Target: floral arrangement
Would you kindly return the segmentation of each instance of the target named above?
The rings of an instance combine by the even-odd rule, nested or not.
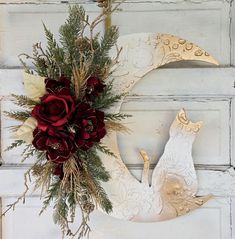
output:
[[[7,149],[7,151],[24,144],[23,161],[35,155],[36,161],[32,167],[28,169],[24,176],[26,189],[22,195],[13,204],[9,205],[3,215],[8,211],[15,208],[16,204],[21,201],[25,201],[32,174],[35,179],[35,190],[40,188],[44,198],[43,207],[41,213],[52,203],[54,203],[54,222],[60,225],[63,235],[81,238],[89,234],[90,229],[88,222],[90,213],[98,206],[109,214],[112,210],[112,205],[102,186],[102,182],[107,182],[110,176],[102,163],[99,152],[115,156],[101,141],[110,131],[127,131],[120,121],[129,115],[108,113],[108,109],[123,97],[123,95],[116,95],[112,89],[113,84],[110,76],[113,68],[117,64],[119,54],[121,50],[117,48],[117,57],[113,59],[109,57],[109,52],[116,44],[118,37],[118,28],[111,25],[101,37],[99,33],[95,34],[94,30],[98,24],[104,21],[118,6],[112,6],[110,0],[99,0],[98,4],[102,9],[102,13],[94,20],[90,22],[89,17],[81,6],[74,5],[69,8],[69,15],[67,21],[60,28],[60,38],[58,43],[52,33],[44,26],[48,46],[44,49],[40,43],[33,45],[33,55],[21,54],[20,59],[25,69],[24,82],[27,95],[12,95],[12,100],[23,110],[5,112],[7,116],[22,122],[18,127],[14,128],[17,139]],[[82,218],[81,224],[76,232],[70,231],[70,223],[74,222],[77,205],[81,208]],[[23,57],[31,61],[34,66],[33,70],[28,67]],[[88,29],[89,35],[84,34]]]

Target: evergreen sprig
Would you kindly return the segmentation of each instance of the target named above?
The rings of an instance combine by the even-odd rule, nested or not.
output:
[[[31,57],[26,55],[26,58],[28,58],[32,59],[32,62],[35,68],[36,73],[40,76],[43,77],[52,77],[49,69],[51,68],[51,62],[47,55],[45,53],[42,49],[41,44],[39,43],[37,43],[33,45],[33,56]]]
[[[11,112],[4,111],[4,114],[8,117],[14,119],[14,120],[23,121],[23,122],[28,119],[31,115],[30,111],[9,111]]]
[[[43,206],[40,212],[40,215],[45,211],[53,200],[57,197],[58,197],[58,196],[60,192],[60,180],[58,179],[54,181],[50,186],[46,193],[47,193],[44,197]]]
[[[66,222],[68,217],[69,209],[69,208],[66,202],[66,196],[62,194],[63,195],[58,196],[55,201],[55,209],[53,215],[54,220],[55,224],[58,224],[62,229],[64,232],[66,229]]]
[[[101,152],[110,156],[117,158],[117,157],[107,146],[100,143],[98,145],[97,143],[94,147]]]
[[[122,99],[125,95],[125,93],[121,94],[114,94],[113,89],[113,81],[110,81],[106,86],[104,90],[101,95],[97,97],[93,104],[93,107],[97,109],[105,109],[109,108]]]
[[[12,144],[5,149],[5,151],[8,151],[20,146],[25,143],[23,140],[15,140]]]
[[[105,31],[104,35],[101,39],[100,49],[101,51],[101,56],[105,56],[105,57],[109,56],[109,52],[111,49],[116,43],[118,39],[119,35],[118,27],[116,26],[111,26]]]
[[[99,206],[103,210],[108,213],[112,212],[112,204],[103,188],[102,187],[100,183],[100,180],[96,177],[98,176],[93,177],[94,175],[87,171],[87,168],[86,170],[82,172],[83,176],[82,185],[84,189],[85,189],[87,193],[85,194],[90,195],[95,199],[95,201]]]
[[[39,152],[32,144],[27,144],[24,149],[22,153],[22,162],[23,162],[29,158],[30,158],[35,155]]]
[[[93,180],[96,190],[96,194],[95,196],[98,201],[98,203],[103,210],[107,213],[108,213],[108,214],[112,212],[112,204],[107,195],[105,191],[101,185],[99,180],[95,179],[94,178],[94,182]]]
[[[70,68],[66,63],[64,60],[65,56],[64,49],[61,47],[59,45],[54,37],[53,33],[47,28],[45,24],[43,24],[44,30],[47,40],[47,47],[46,54],[51,60],[51,66],[52,64],[54,68],[54,72],[53,73],[55,77],[57,77],[61,75],[61,73],[63,73],[67,75],[70,75],[71,73]]]
[[[98,155],[96,151],[97,150],[89,150],[86,154],[86,164],[87,170],[92,176],[94,178],[101,181],[106,182],[110,179],[110,176],[108,172],[105,168],[102,162],[100,157]]]
[[[116,44],[119,35],[117,26],[112,26],[106,30],[104,35],[101,39],[100,41],[96,38],[93,39],[93,45],[95,50],[94,52],[94,56],[93,61],[91,67],[93,73],[98,76],[103,78],[107,78],[109,75],[109,71],[111,66],[112,60],[110,56],[109,57],[109,52]]]
[[[127,118],[132,117],[131,115],[127,114],[120,113],[116,113],[112,114],[113,113],[108,113],[105,115],[105,119],[108,120],[116,121],[120,121]]]
[[[75,45],[76,41],[80,35],[81,32],[84,28],[85,20],[86,16],[83,7],[75,5],[76,6],[70,7],[69,8],[69,15],[67,20],[65,24],[61,26],[59,30],[60,34],[60,41],[62,45],[66,55],[66,59],[71,66],[74,62],[74,60],[80,56],[78,47]],[[75,62],[78,63],[80,62]]]
[[[24,107],[29,107],[29,108],[33,107],[39,103],[35,101],[28,97],[24,95],[18,95],[12,94],[13,102],[19,106]]]

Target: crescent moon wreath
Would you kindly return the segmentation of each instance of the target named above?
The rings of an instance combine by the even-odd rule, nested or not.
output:
[[[170,128],[170,135],[163,154],[153,171],[151,182],[148,181],[150,160],[148,154],[142,148],[140,151],[144,164],[141,183],[131,174],[121,157],[117,141],[117,132],[127,128],[119,122],[129,116],[119,112],[125,96],[139,80],[151,71],[172,62],[195,60],[218,65],[217,61],[204,50],[192,43],[172,35],[153,33],[145,33],[129,35],[118,38],[118,27],[112,26],[107,29],[104,35],[93,34],[93,29],[120,5],[110,8],[111,1],[98,0],[98,6],[102,8],[102,13],[91,22],[82,7],[75,5],[69,8],[69,16],[67,20],[60,28],[58,42],[54,37],[52,33],[44,26],[47,42],[47,47],[45,51],[40,43],[34,44],[32,57],[24,53],[20,55],[30,60],[35,67],[32,71],[20,57],[25,70],[24,77],[25,95],[12,95],[12,101],[21,108],[16,111],[5,112],[6,116],[22,122],[13,128],[15,140],[6,150],[10,150],[23,145],[23,161],[35,155],[35,162],[24,174],[25,191],[12,204],[8,205],[2,215],[15,208],[17,202],[24,201],[30,188],[31,176],[34,175],[34,190],[40,189],[44,199],[41,214],[52,202],[54,222],[61,227],[63,235],[80,238],[84,238],[91,230],[88,224],[90,215],[96,207],[114,217],[137,222],[154,222],[170,219],[187,213],[199,207],[209,200],[212,195],[197,197],[198,184],[192,157],[192,145],[197,134],[202,126],[202,122],[193,123],[188,119],[184,110],[180,110]],[[81,210],[81,222],[77,231],[73,232],[69,227],[75,220],[77,205]],[[90,36],[84,35],[89,28]]]
[[[104,139],[105,143],[117,156],[115,159],[106,155],[102,155],[102,162],[111,174],[111,180],[103,185],[107,194],[112,202],[113,208],[112,216],[121,219],[139,222],[155,222],[174,218],[185,214],[201,206],[211,198],[211,195],[201,197],[197,197],[198,183],[192,157],[191,150],[193,142],[202,125],[202,122],[193,123],[187,119],[185,111],[181,110],[177,115],[170,129],[170,137],[167,143],[163,154],[153,171],[151,183],[148,182],[148,177],[150,160],[147,154],[144,150],[139,150],[144,162],[142,181],[140,182],[131,174],[122,159],[119,151],[116,132],[111,133],[109,137]],[[196,60],[218,65],[218,62],[204,50],[196,45],[181,38],[172,35],[155,33],[143,33],[141,34],[134,34],[120,37],[118,43],[122,48],[119,63],[113,75],[114,81],[114,91],[120,93],[128,93],[136,83],[149,72],[171,62]],[[114,113],[119,113],[122,102],[122,100],[110,110]]]

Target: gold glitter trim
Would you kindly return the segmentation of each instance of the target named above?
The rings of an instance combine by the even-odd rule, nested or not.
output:
[[[188,119],[186,115],[186,113],[184,109],[182,109],[178,114],[176,118],[176,123],[177,121],[178,125],[184,127],[186,131],[190,131],[196,133],[200,130],[203,124],[203,122],[201,121],[194,123],[189,120]]]

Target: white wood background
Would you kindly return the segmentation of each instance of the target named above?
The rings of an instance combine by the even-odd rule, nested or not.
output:
[[[122,105],[122,111],[132,114],[134,118],[128,119],[128,126],[133,131],[131,135],[125,136],[119,135],[119,144],[121,153],[126,163],[136,177],[140,178],[143,164],[138,154],[138,148],[144,148],[152,156],[152,164],[156,163],[162,152],[167,139],[169,126],[177,111],[183,107],[187,110],[190,117],[194,120],[204,120],[204,126],[195,142],[194,149],[194,157],[199,179],[200,195],[211,193],[215,195],[214,199],[203,207],[186,216],[169,221],[159,223],[141,224],[116,220],[97,212],[91,217],[91,225],[93,229],[90,239],[153,239],[157,238],[170,239],[235,239],[235,224],[234,220],[235,212],[235,144],[234,140],[235,110],[234,98],[235,94],[234,44],[235,10],[233,0],[164,0],[148,1],[132,0],[122,5],[122,10],[113,15],[113,23],[119,25],[121,35],[139,32],[159,32],[175,34],[187,39],[201,46],[219,60],[221,66],[216,68],[196,63],[183,63],[171,65],[166,68],[151,72],[138,83]],[[56,32],[66,16],[67,4],[57,0],[0,0],[0,86],[1,112],[14,106],[7,100],[10,93],[21,94],[23,91],[22,78],[17,57],[19,53],[26,52],[30,53],[32,44],[36,41],[45,42],[43,36],[43,30],[41,22],[45,22],[52,31]],[[41,206],[37,193],[29,196],[25,205],[19,205],[15,213],[10,213],[2,220],[1,225],[2,230],[0,238],[5,239],[55,239],[60,238],[59,229],[52,224],[51,209],[40,217],[37,216]],[[33,160],[20,165],[20,149],[4,153],[4,148],[12,141],[6,127],[15,123],[8,120],[1,113],[1,159],[3,164],[0,168],[0,193],[3,207],[23,191],[23,173]],[[99,10],[94,3],[84,1],[84,5],[91,15],[95,16]]]

